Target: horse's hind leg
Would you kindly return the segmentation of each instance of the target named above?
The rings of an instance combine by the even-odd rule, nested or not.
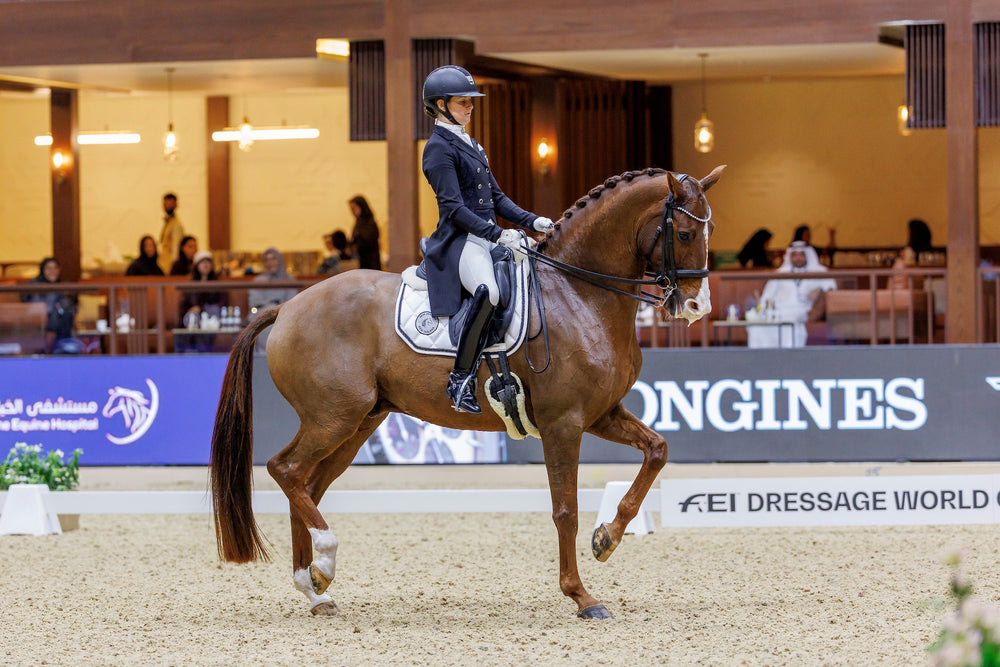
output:
[[[291,510],[290,517],[293,552],[293,581],[297,589],[308,597],[312,614],[331,615],[338,613],[336,604],[325,592],[334,578],[338,540],[318,510],[318,505],[329,485],[346,470],[365,441],[383,419],[366,418],[361,427],[338,445],[321,449],[332,454],[319,461],[302,461],[296,456],[303,451],[319,451],[309,446],[317,438],[328,444],[337,441],[337,436],[329,431],[318,427],[308,430],[302,428],[290,445],[268,462],[268,470],[288,496]],[[314,549],[318,557],[313,560]]]
[[[638,513],[641,504],[667,459],[667,446],[663,437],[645,425],[619,403],[596,424],[589,429],[591,433],[608,440],[630,445],[643,452],[643,461],[637,476],[619,504],[615,519],[609,524],[603,524],[595,529],[592,540],[592,551],[599,561],[605,562],[620,542],[628,524]]]

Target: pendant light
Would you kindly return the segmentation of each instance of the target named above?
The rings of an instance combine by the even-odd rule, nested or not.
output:
[[[163,140],[163,155],[165,160],[169,162],[173,162],[177,159],[179,150],[177,136],[174,130],[172,114],[172,76],[175,68],[166,68],[167,78],[168,106],[168,129]]]
[[[714,147],[714,125],[707,115],[706,93],[705,62],[709,54],[705,53],[698,54],[701,59],[701,116],[694,128],[694,146],[697,151],[701,153],[709,153]]]

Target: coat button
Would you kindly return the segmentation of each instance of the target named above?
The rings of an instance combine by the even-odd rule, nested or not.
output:
[[[477,168],[477,173],[481,173],[481,168]]]
[[[488,167],[486,170],[487,173],[490,173],[490,171]]]
[[[477,185],[477,189],[482,189],[482,185],[481,183]]]
[[[484,202],[484,200],[483,199],[479,199],[479,204],[483,204]]]

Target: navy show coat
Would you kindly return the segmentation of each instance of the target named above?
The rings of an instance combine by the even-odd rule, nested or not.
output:
[[[496,243],[502,229],[495,222],[497,214],[504,219],[532,231],[536,215],[520,208],[503,193],[493,177],[485,151],[475,140],[471,147],[449,130],[435,125],[433,133],[424,148],[421,167],[436,196],[439,210],[439,219],[436,230],[427,239],[423,264],[427,274],[431,314],[435,317],[452,316],[461,304],[462,287],[459,277],[459,259],[469,233]]]

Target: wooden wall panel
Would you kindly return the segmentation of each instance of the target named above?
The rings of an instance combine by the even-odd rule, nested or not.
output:
[[[353,41],[350,46],[348,74],[350,128],[350,141],[377,141],[385,139],[385,50],[383,40]]]
[[[995,126],[1000,125],[1000,22],[975,24],[975,77],[976,99],[976,125],[980,127]]]
[[[910,128],[940,128],[945,126],[946,103],[945,88],[945,27],[943,23],[910,25],[906,26],[904,39],[905,61],[905,81],[906,103],[910,110],[910,115],[907,123]]]
[[[646,166],[645,136],[644,87],[634,82],[562,79],[557,85],[557,102],[562,200],[573,202],[610,176]]]

